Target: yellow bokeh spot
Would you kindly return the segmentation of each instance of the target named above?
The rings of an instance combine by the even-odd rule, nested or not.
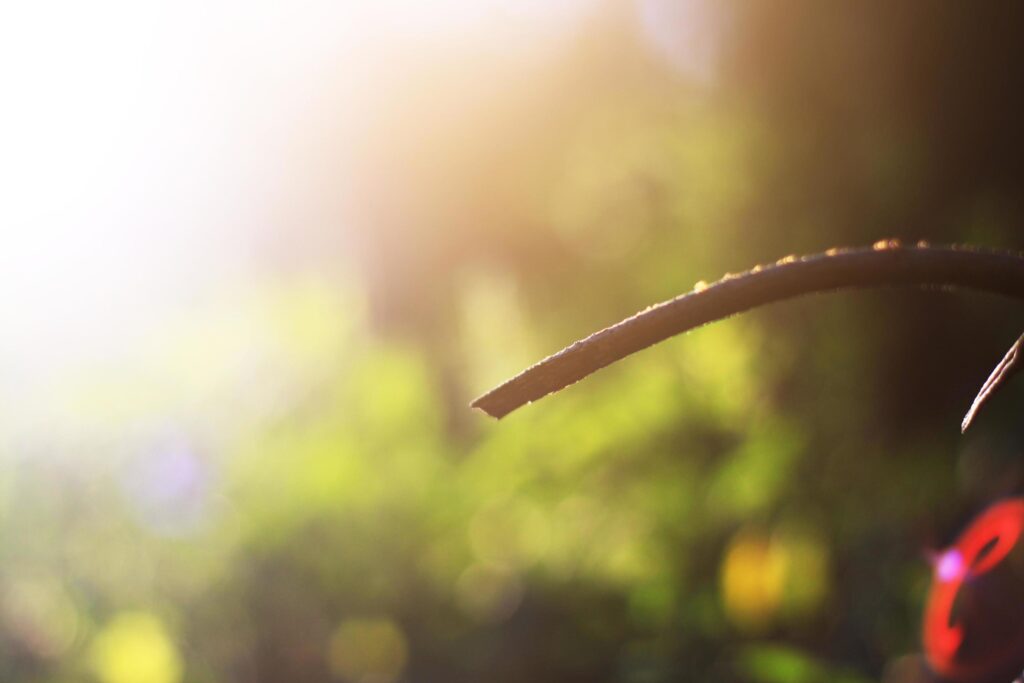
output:
[[[182,676],[182,662],[177,649],[162,622],[155,616],[142,612],[120,613],[101,630],[94,640],[91,651],[91,665],[98,678],[105,683],[178,683]]]
[[[782,528],[769,535],[743,530],[735,536],[727,549],[722,566],[722,598],[728,616],[739,627],[748,630],[760,630],[779,618],[788,619],[799,618],[815,612],[820,606],[828,592],[828,561],[826,547],[812,535],[794,529]]]
[[[327,661],[333,674],[353,683],[391,683],[399,678],[404,668],[407,657],[407,644],[404,634],[392,620],[384,618],[371,619],[353,619],[344,621],[333,634],[328,644]]]
[[[754,629],[762,627],[776,614],[781,604],[784,583],[787,570],[787,558],[764,537],[755,535],[743,535],[734,539],[725,556],[722,571],[722,587],[724,604],[729,617],[740,627]]]

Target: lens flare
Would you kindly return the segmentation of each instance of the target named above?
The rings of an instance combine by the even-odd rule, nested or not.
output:
[[[1021,668],[1020,646],[1024,641],[1024,619],[1004,607],[1013,603],[1024,587],[1021,574],[1013,571],[1015,563],[1007,561],[1016,546],[1024,528],[1024,499],[1016,498],[995,504],[977,517],[951,548],[938,555],[934,564],[933,582],[926,609],[923,630],[925,653],[932,668],[944,677],[958,681],[983,678],[1009,668]]]

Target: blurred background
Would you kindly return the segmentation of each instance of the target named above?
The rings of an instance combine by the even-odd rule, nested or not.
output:
[[[1010,386],[966,438],[958,423],[979,385],[1022,328],[1017,304],[981,295],[910,291],[846,293],[783,303],[668,341],[497,423],[467,408],[471,398],[567,343],[703,281],[787,255],[895,238],[1019,248],[1024,198],[1022,3],[631,0],[123,1],[7,3],[0,11],[0,670],[5,681],[95,681],[102,683],[569,681],[909,682],[922,680],[919,628],[934,555],[987,503],[1020,490],[1024,390]]]

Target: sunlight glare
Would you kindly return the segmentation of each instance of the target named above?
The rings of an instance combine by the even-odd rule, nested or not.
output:
[[[0,205],[0,383],[0,403],[20,404],[22,393],[83,368],[110,366],[189,307],[229,287],[240,291],[275,266],[266,243],[289,239],[311,218],[291,207],[289,191],[306,176],[294,148],[296,137],[318,119],[313,110],[334,91],[348,94],[341,107],[360,116],[359,87],[374,87],[380,65],[400,55],[422,61],[436,46],[501,35],[515,50],[529,51],[563,33],[593,0],[441,0],[429,4],[416,0],[271,2],[138,2],[120,0],[80,3],[60,2],[6,3],[0,10],[0,80],[6,104],[0,114],[0,178],[4,199]],[[313,216],[334,227],[338,216]]]

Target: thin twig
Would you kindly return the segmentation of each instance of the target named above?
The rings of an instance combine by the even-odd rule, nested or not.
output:
[[[1024,256],[1014,253],[963,247],[900,246],[898,242],[886,241],[869,248],[834,250],[803,258],[792,257],[736,275],[729,275],[717,282],[652,307],[580,341],[547,358],[472,402],[472,406],[499,418],[521,406],[574,383],[601,368],[660,341],[714,321],[770,303],[812,293],[841,289],[898,286],[930,286],[980,290],[1024,300]]]
[[[1022,335],[1011,347],[1000,362],[995,368],[981,388],[964,418],[961,425],[961,432],[964,433],[969,428],[980,409],[1009,378],[1020,370],[1021,353],[1024,346],[1024,335]]]

